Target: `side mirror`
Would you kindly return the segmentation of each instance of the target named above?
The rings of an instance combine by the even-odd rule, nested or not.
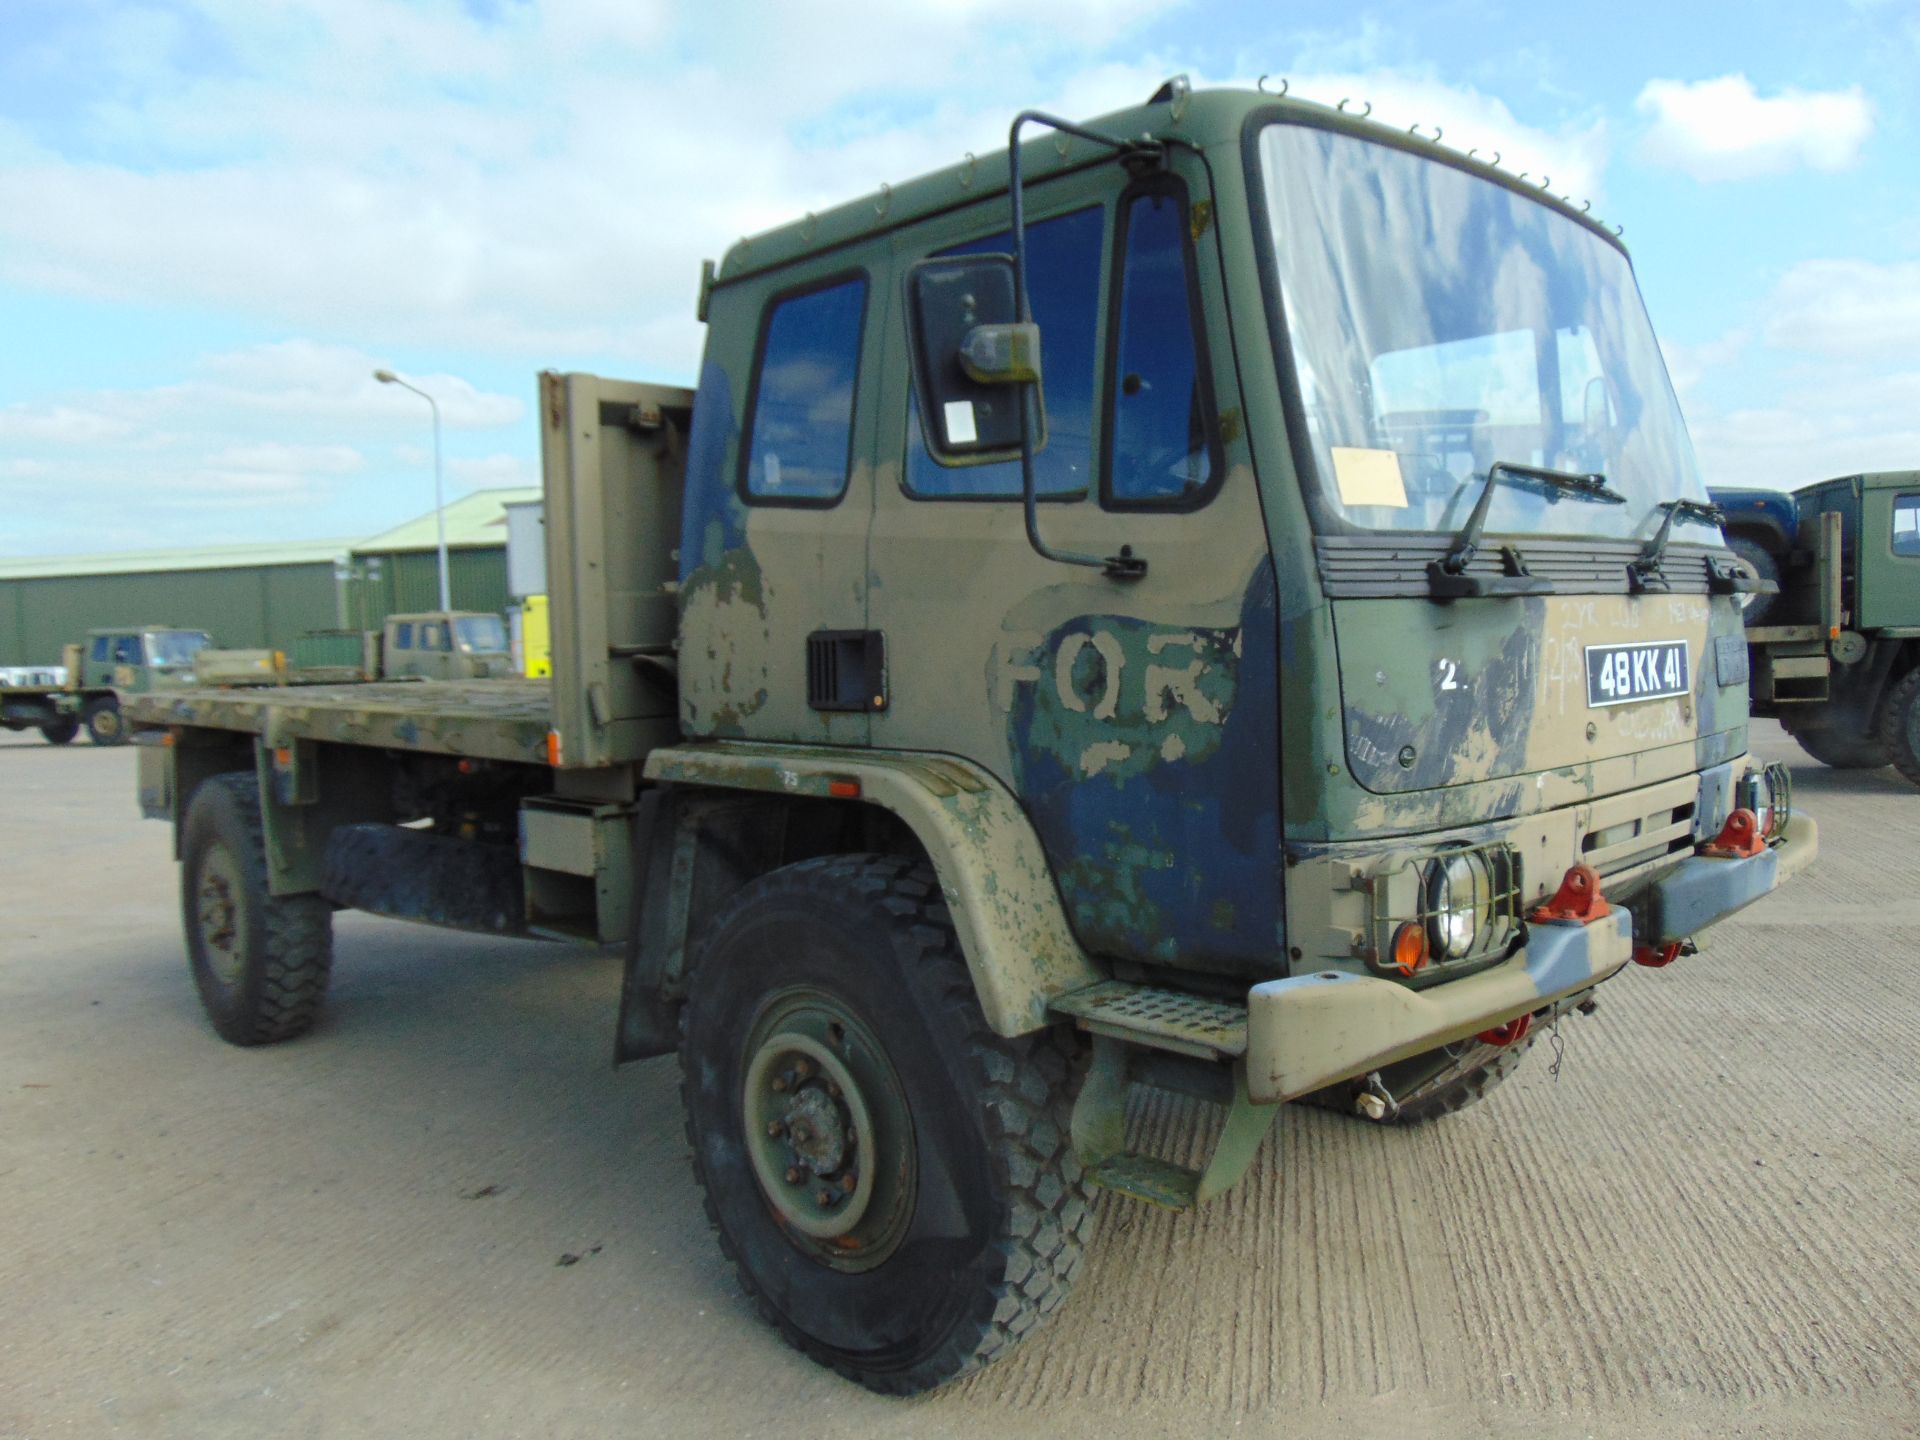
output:
[[[1014,260],[1008,255],[990,254],[933,258],[912,266],[906,280],[912,369],[926,443],[937,461],[953,466],[1017,459],[1021,452],[1021,408],[1024,386],[1033,386],[1036,417],[1032,448],[1039,450],[1045,443],[1045,414],[1041,383],[1039,326],[1019,318],[1015,303]]]

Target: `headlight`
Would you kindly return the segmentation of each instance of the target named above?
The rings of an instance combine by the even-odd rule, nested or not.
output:
[[[1432,954],[1441,961],[1458,959],[1472,952],[1484,921],[1489,887],[1485,883],[1484,869],[1475,856],[1466,854],[1434,860],[1427,868],[1423,899]]]

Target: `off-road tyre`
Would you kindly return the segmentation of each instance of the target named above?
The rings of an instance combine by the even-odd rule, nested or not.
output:
[[[1920,668],[1915,668],[1895,684],[1883,699],[1878,718],[1879,739],[1887,752],[1890,763],[1911,783],[1920,786]]]
[[[44,740],[50,745],[63,746],[73,741],[81,728],[78,719],[68,719],[56,724],[44,725],[39,727]]]
[[[1758,541],[1747,536],[1734,536],[1727,541],[1728,547],[1757,578],[1779,584],[1781,575],[1778,559]],[[1763,623],[1782,597],[1777,592],[1773,594],[1750,593],[1739,596],[1743,625],[1752,626]]]
[[[1343,1082],[1304,1097],[1302,1102],[1377,1124],[1405,1127],[1426,1123],[1457,1112],[1480,1101],[1517,1069],[1536,1038],[1532,1034],[1503,1048],[1472,1039],[1418,1055],[1384,1068],[1380,1073],[1383,1084],[1396,1099],[1397,1108],[1375,1120],[1359,1112],[1355,1099],[1367,1088],[1365,1079]]]
[[[268,891],[258,782],[250,773],[226,773],[209,778],[194,794],[183,829],[181,883],[183,923],[192,974],[203,1006],[216,1032],[231,1044],[249,1046],[285,1041],[308,1031],[323,1005],[331,968],[331,906],[318,896],[274,897]]]
[[[938,885],[926,865],[900,857],[864,854],[803,860],[745,886],[715,920],[700,948],[681,1022],[682,1093],[694,1168],[714,1231],[759,1314],[805,1355],[868,1388],[888,1395],[925,1391],[988,1363],[1031,1334],[1065,1301],[1094,1232],[1094,1213],[1070,1137],[1073,1070],[1068,1046],[1057,1032],[1005,1040],[986,1025]],[[768,1085],[762,1056],[780,1052],[779,1017],[818,1005],[847,1015],[842,1047],[851,1058],[863,1033],[877,1043],[910,1123],[876,1139],[877,1172],[912,1176],[910,1201],[868,1202],[859,1224],[900,1227],[865,1259],[827,1258],[826,1242],[807,1238],[789,1219],[796,1197],[772,1198],[794,1170],[762,1179],[774,1141],[749,1132],[748,1114]],[[783,1091],[795,1097],[826,1080],[825,1069]],[[861,1100],[875,1114],[886,1107],[866,1089]]]
[[[92,744],[103,746],[115,746],[127,743],[129,733],[116,696],[99,696],[87,703],[83,711],[82,720]]]
[[[1815,760],[1826,767],[1843,770],[1877,769],[1890,764],[1889,750],[1879,734],[1872,730],[1851,734],[1825,726],[1809,725],[1789,730],[1792,738]]]

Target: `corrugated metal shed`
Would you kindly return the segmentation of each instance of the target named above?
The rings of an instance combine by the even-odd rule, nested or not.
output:
[[[204,629],[223,647],[284,646],[302,632],[341,625],[371,628],[396,611],[431,609],[437,604],[437,565],[434,515],[430,513],[361,542],[325,541],[206,547],[70,557],[0,559],[0,665],[58,664],[63,647],[94,627],[152,623]],[[505,505],[540,497],[536,487],[476,491],[446,506],[452,599],[457,608],[503,613],[507,608]]]

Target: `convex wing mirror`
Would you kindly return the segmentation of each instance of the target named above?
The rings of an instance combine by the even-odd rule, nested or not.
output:
[[[955,466],[1017,459],[1021,452],[1021,407],[1024,386],[1033,386],[1035,451],[1046,443],[1039,326],[1018,320],[1013,257],[987,254],[932,258],[915,264],[907,274],[907,292],[912,367],[927,446],[938,462]]]

